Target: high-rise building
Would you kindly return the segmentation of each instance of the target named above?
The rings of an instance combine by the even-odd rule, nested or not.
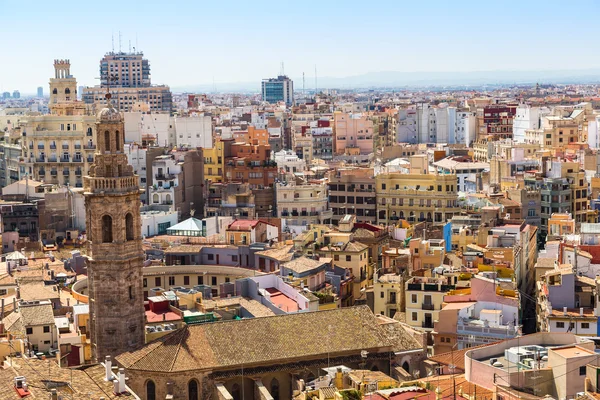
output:
[[[262,84],[262,100],[270,103],[285,102],[286,105],[290,106],[294,104],[293,81],[285,75],[281,75],[276,78],[263,79]]]
[[[100,76],[101,86],[106,86],[110,84],[110,86],[129,87],[148,87],[151,85],[150,74],[150,66],[148,60],[143,58],[143,52],[128,53],[120,52],[109,52],[100,60]]]
[[[108,106],[98,113],[96,121],[96,130],[100,132],[95,160],[84,182],[85,192],[86,223],[91,253],[88,269],[92,354],[93,360],[103,360],[106,355],[117,355],[134,349],[144,344],[144,303],[142,281],[143,256],[140,213],[140,192],[137,178],[124,152],[124,126],[122,116],[110,103],[110,95],[106,95]]]
[[[37,97],[42,98],[43,96],[43,87],[38,87],[37,90]]]
[[[12,97],[16,99],[20,98],[20,92],[18,90],[14,90],[16,91],[13,91]]]
[[[10,92],[3,92],[2,94],[2,98],[5,99],[6,99],[10,98],[11,94],[10,96]]]
[[[148,111],[171,112],[172,106],[172,95],[168,86],[163,85],[151,86],[149,61],[143,58],[143,52],[126,53],[122,52],[109,52],[100,60],[100,86],[88,87],[83,90],[82,98],[86,104],[96,104],[105,106],[104,89],[110,85],[113,102],[120,111]]]

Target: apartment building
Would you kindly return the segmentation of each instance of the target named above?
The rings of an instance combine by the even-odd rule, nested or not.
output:
[[[290,176],[289,181],[275,183],[277,217],[286,219],[289,225],[306,226],[306,225],[330,223],[333,215],[331,210],[328,206],[327,185],[321,181],[315,181],[307,182],[299,178],[295,179]]]
[[[85,104],[94,105],[99,111],[106,102],[104,95],[108,85],[112,94],[112,103],[121,111],[149,111],[171,113],[173,104],[172,95],[168,86],[163,85],[155,86],[151,85],[149,60],[143,58],[143,52],[126,53],[121,52],[109,52],[100,60],[100,85],[84,88],[82,98]]]
[[[455,174],[439,174],[429,173],[426,161],[423,161],[424,156],[412,156],[411,161],[411,174],[393,173],[382,173],[375,177],[377,196],[377,224],[393,224],[400,220],[406,220],[411,223],[426,221],[439,225],[443,224],[455,214],[460,212],[460,208],[457,203],[457,178]],[[417,168],[417,164],[422,166]]]
[[[434,322],[439,320],[439,313],[442,307],[444,300],[444,295],[450,290],[454,289],[455,285],[449,285],[447,278],[443,277],[438,278],[430,277],[412,277],[405,282],[406,323],[415,328],[429,332],[433,330],[434,326]]]
[[[373,121],[369,119],[366,115],[360,114],[352,114],[340,112],[334,113],[334,127],[335,137],[334,141],[336,154],[343,154],[352,155],[355,150],[358,154],[367,155],[373,152]]]
[[[229,153],[233,139],[223,139],[216,137],[213,147],[203,149],[204,159],[204,174],[207,181],[212,182],[223,182],[225,167],[225,160]]]
[[[384,315],[393,319],[397,312],[402,311],[405,305],[404,286],[404,279],[402,275],[389,274],[385,274],[374,279],[373,286],[373,313],[380,315]]]
[[[349,168],[340,168],[330,173],[328,182],[329,204],[333,213],[333,222],[338,223],[345,215],[350,214],[356,217],[357,222],[377,223],[377,211],[374,175],[373,168]]]

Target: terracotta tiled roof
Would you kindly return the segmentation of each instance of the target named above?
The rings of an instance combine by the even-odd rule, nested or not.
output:
[[[139,350],[122,354],[116,358],[125,368],[136,370],[170,372],[227,368],[243,366],[270,365],[304,359],[322,358],[324,354],[339,355],[359,354],[362,349],[371,352],[405,349],[421,349],[420,344],[405,332],[403,341],[398,340],[400,325],[396,329],[379,325],[376,316],[365,306],[315,312],[307,312],[269,317],[195,325],[189,325],[146,345]],[[335,328],[324,341],[322,328],[331,325]]]
[[[13,312],[2,320],[3,322],[5,330],[12,333],[20,333],[24,332],[21,318],[21,314]]]
[[[302,257],[297,258],[286,263],[282,265],[288,269],[300,274],[301,273],[309,271],[319,267],[324,264],[322,263],[324,262],[311,259],[307,257],[302,256]]]
[[[274,259],[281,262],[286,262],[291,260],[293,255],[293,250],[292,252],[293,245],[286,245],[281,247],[257,252],[254,254]]]
[[[28,327],[28,326],[45,325],[54,325],[54,318],[52,306],[49,302],[44,304],[24,306],[19,307],[19,311],[18,311],[21,315],[23,326]]]

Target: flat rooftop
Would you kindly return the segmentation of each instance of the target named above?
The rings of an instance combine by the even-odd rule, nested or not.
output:
[[[295,312],[299,311],[299,307],[296,301],[286,295],[277,289],[275,288],[266,288],[265,290],[270,294],[270,298],[272,303],[277,307],[287,312]]]

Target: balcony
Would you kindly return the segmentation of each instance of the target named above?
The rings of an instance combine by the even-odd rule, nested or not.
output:
[[[68,162],[66,163],[70,162],[70,158],[68,157],[61,156],[60,158],[60,162]]]
[[[173,174],[165,174],[159,173],[155,175],[155,178],[158,180],[171,180],[175,178],[175,175]]]
[[[81,157],[74,157],[73,160],[73,162],[79,163],[84,161],[83,160]]]
[[[488,322],[484,320],[459,320],[457,327],[457,334],[482,336],[503,339],[516,337],[519,333],[519,326],[515,326],[511,324],[498,326],[494,327],[490,327]]]
[[[43,170],[39,170],[38,175],[41,176],[45,176],[45,171]]]
[[[53,150],[56,150],[57,146],[55,145],[50,145],[49,148]]]
[[[435,305],[430,303],[422,303],[422,309],[425,310],[433,310],[435,309]]]
[[[37,162],[45,162],[45,157],[38,157],[34,160]]]
[[[76,149],[81,149],[81,145],[79,144],[75,144],[74,147]]]
[[[81,176],[82,174],[82,170],[75,170],[75,175],[77,176]]]
[[[84,144],[84,149],[88,150],[92,150],[96,149],[96,145],[92,144],[86,144],[85,146]]]
[[[433,329],[434,326],[433,321],[426,321],[422,323],[422,328]]]
[[[56,171],[52,171],[50,172],[51,176],[57,176],[58,172]]]
[[[64,145],[63,143],[62,148],[64,150],[68,150],[69,149],[69,145]]]
[[[92,156],[88,156],[90,157],[87,157],[87,161],[88,163],[92,163],[94,160]]]
[[[63,176],[68,176],[70,175],[70,171],[68,170],[63,170]]]

